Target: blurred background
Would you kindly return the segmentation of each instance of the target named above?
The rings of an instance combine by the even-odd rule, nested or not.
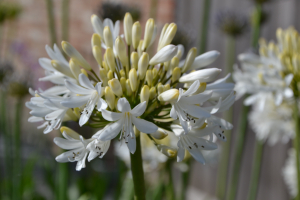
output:
[[[60,164],[55,161],[55,157],[61,153],[59,149],[53,142],[53,138],[62,136],[59,131],[54,131],[46,135],[36,128],[36,124],[28,123],[29,111],[24,105],[31,97],[28,92],[28,87],[45,89],[49,87],[51,83],[37,81],[45,73],[38,63],[39,58],[48,56],[45,50],[45,44],[52,46],[55,42],[59,47],[62,40],[67,40],[97,69],[96,63],[93,58],[90,41],[93,31],[90,20],[91,14],[96,14],[103,19],[111,18],[114,22],[118,20],[122,21],[125,13],[130,11],[135,21],[139,20],[143,28],[148,17],[154,18],[159,32],[165,23],[175,22],[179,28],[172,44],[183,44],[186,52],[192,47],[197,47],[199,54],[211,50],[218,50],[221,54],[217,61],[213,63],[213,67],[224,69],[222,77],[226,75],[226,67],[232,63],[237,63],[236,56],[242,52],[257,51],[252,39],[255,14],[260,7],[262,14],[258,37],[262,37],[268,40],[275,40],[276,29],[280,27],[284,29],[293,26],[300,31],[300,0],[163,0],[60,0],[0,0],[0,67],[1,111],[0,160],[1,199],[18,199],[9,188],[18,183],[17,193],[21,194],[23,199],[131,199],[133,194],[133,186],[129,176],[126,161],[119,159],[111,146],[107,155],[102,159],[97,159],[87,164],[87,167],[79,172],[75,171],[75,163]],[[282,168],[287,157],[287,149],[291,147],[291,143],[271,146],[265,145],[263,152],[263,160],[257,199],[262,200],[268,199],[277,200],[289,199],[288,191],[282,176]],[[216,195],[218,167],[223,153],[221,147],[219,153],[209,158],[210,162],[205,165],[192,161],[185,199],[217,199]],[[242,169],[238,187],[237,200],[245,199],[249,186],[255,139],[255,134],[248,128],[244,145],[245,149],[242,159]],[[232,171],[232,163],[236,137],[239,133],[237,129],[239,122],[242,102],[238,101],[234,107],[233,123],[235,127],[231,135],[228,177]],[[162,199],[162,189],[157,186],[157,168],[145,174],[150,179],[148,199]],[[181,175],[182,167],[174,165],[172,169],[174,179],[175,191],[180,190],[182,179]],[[82,134],[94,131],[88,128],[80,129],[74,124],[67,124]],[[16,166],[20,169],[12,169],[11,166]]]

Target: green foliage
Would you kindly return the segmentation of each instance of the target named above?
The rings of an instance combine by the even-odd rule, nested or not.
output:
[[[1,24],[6,20],[13,20],[17,18],[20,14],[22,10],[21,6],[19,4],[13,3],[9,3],[3,2],[1,3],[0,4],[0,24]]]

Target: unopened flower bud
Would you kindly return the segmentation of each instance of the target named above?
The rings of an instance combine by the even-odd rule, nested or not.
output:
[[[170,24],[166,23],[163,28],[161,32],[160,37],[158,43],[158,44],[162,44],[161,43],[164,38],[164,35],[169,25]],[[159,49],[156,50],[159,51]]]
[[[153,19],[151,18],[147,20],[145,30],[144,36],[144,40],[142,50],[145,51],[149,46],[151,42],[155,27],[155,23]]]
[[[177,44],[178,50],[176,56],[179,60],[180,60],[182,56],[184,53],[184,46],[180,44],[178,46]]]
[[[145,75],[146,75],[146,71],[149,63],[149,57],[148,53],[144,52],[140,58],[138,64],[138,70],[140,79],[144,79]]]
[[[182,68],[182,72],[185,72],[191,69],[191,67],[196,57],[197,53],[197,49],[194,47],[195,48],[191,48],[190,51],[189,51],[184,64]]]
[[[101,66],[102,62],[102,51],[101,46],[93,46],[92,51],[94,57],[98,64],[99,65]]]
[[[109,81],[108,80],[108,84],[112,90],[114,94],[118,96],[119,97],[121,97],[123,95],[122,88],[122,87],[118,79],[114,78],[112,79]]]
[[[81,70],[79,65],[71,58],[69,62],[69,65],[72,73],[74,77],[78,80],[78,77],[80,73],[81,75]]]
[[[67,135],[77,140],[80,140],[80,135],[78,133],[71,129],[65,126],[62,126],[60,129],[61,133],[65,132]]]
[[[143,40],[140,40],[140,42],[137,50],[139,58],[142,54],[143,52],[142,48],[143,46]]]
[[[74,116],[75,114],[78,119],[81,117],[81,113],[80,108],[76,107],[78,108],[74,108],[73,110]]]
[[[139,22],[135,22],[133,25],[132,30],[132,45],[134,49],[137,49],[139,45],[141,37],[141,26]]]
[[[69,108],[66,113],[65,116],[67,118],[69,118],[69,120],[76,121],[81,117],[78,117],[78,116],[74,114],[73,110],[70,108]]]
[[[129,73],[129,79],[131,88],[133,92],[135,92],[137,88],[138,85],[137,80],[138,82],[137,77],[137,73],[135,69],[136,68],[132,68]]]
[[[126,82],[126,94],[127,96],[131,96],[132,95],[132,91],[129,79],[127,79]]]
[[[154,79],[157,77],[158,73],[158,72],[157,68],[153,68],[152,70],[152,74]]]
[[[165,86],[164,84],[164,91],[166,91],[170,89],[170,84],[166,84]]]
[[[152,85],[153,77],[152,70],[147,70],[146,75],[146,80],[148,85],[151,86]]]
[[[101,36],[99,34],[95,33],[92,35],[91,44],[92,48],[95,46],[101,47]]]
[[[88,75],[85,69],[81,69],[81,73],[83,73],[87,78],[88,76]]]
[[[157,94],[156,92],[156,88],[155,87],[151,87],[150,92],[149,90],[150,95],[149,93],[149,99],[151,100],[155,98]]]
[[[164,67],[164,71],[168,71],[168,70],[170,66],[171,61],[166,61],[168,62],[164,62],[163,67]]]
[[[176,55],[177,51],[177,47],[174,45],[168,45],[164,47],[153,56],[149,63],[151,65],[155,65],[161,63],[163,63],[170,60]]]
[[[118,37],[115,42],[116,51],[119,58],[123,66],[128,66],[128,59],[127,55],[126,48],[124,41],[119,37]]]
[[[174,37],[176,33],[177,29],[177,25],[175,23],[171,23],[167,28],[167,29],[164,34],[163,39],[160,41],[158,50],[159,50],[165,46],[170,44]]]
[[[115,107],[115,96],[110,87],[106,86],[105,89],[105,99],[107,103],[111,110],[113,110]]]
[[[127,45],[131,45],[132,41],[132,31],[133,21],[132,17],[130,13],[126,13],[124,19],[123,28],[124,26],[124,32],[125,38]]]
[[[202,68],[206,66],[207,66],[212,63],[219,57],[220,53],[217,51],[211,51],[207,52],[196,57],[193,63],[189,69],[190,70],[194,70]]]
[[[92,15],[91,17],[91,21],[94,31],[95,32],[101,36],[103,39],[103,29],[104,27],[102,22],[100,18],[96,15]]]
[[[121,71],[119,72],[121,76],[122,77],[126,77],[125,71],[122,69],[123,70],[119,70]]]
[[[132,51],[130,60],[131,62],[131,68],[135,68],[137,71],[138,67],[138,64],[139,56],[137,52],[133,52]]]
[[[211,68],[207,69],[204,69],[193,72],[183,76],[179,79],[179,82],[185,83],[188,82],[195,82],[193,81],[199,80],[201,82],[207,82],[214,81],[218,75],[219,75],[222,70],[217,68]]]
[[[51,64],[53,67],[54,68],[58,71],[67,76],[73,78],[75,78],[69,67],[67,67],[64,65],[65,64],[61,62],[56,60],[53,60],[52,59]]]
[[[158,95],[159,95],[164,92],[164,87],[160,82],[157,87]]]
[[[200,84],[200,85],[198,89],[194,94],[198,94],[204,92],[206,88],[207,83],[203,82],[201,83]]]
[[[172,73],[172,77],[171,78],[173,84],[175,81],[178,81],[181,75],[181,69],[179,67],[175,67]]]
[[[126,90],[126,78],[125,77],[121,77],[120,82],[122,89],[123,92],[127,91]]]
[[[165,155],[170,158],[175,158],[177,155],[177,149],[164,145],[157,145],[158,150]]]
[[[62,47],[64,51],[69,57],[73,58],[75,62],[76,62],[81,66],[87,70],[91,71],[90,70],[92,69],[88,62],[84,59],[82,55],[69,43],[65,41],[64,41],[60,44],[62,44]]]
[[[110,69],[110,70],[114,72],[115,70],[115,62],[113,50],[112,48],[107,48],[106,51],[106,60],[108,65]]]
[[[173,101],[177,101],[177,100],[179,96],[179,91],[176,89],[171,89],[169,90],[164,92],[159,95],[158,98],[159,101],[169,102]]]
[[[160,140],[165,138],[168,134],[167,131],[161,128],[157,128],[159,129],[155,132],[150,134],[152,135],[151,136],[155,138],[156,139]]]
[[[107,26],[106,26],[103,31],[103,34],[106,47],[114,48],[113,47],[113,40],[112,33],[109,27]]]
[[[141,103],[145,101],[146,101],[147,105],[149,101],[149,93],[150,95],[149,91],[149,87],[146,85],[144,85],[141,91],[140,98]]]
[[[99,71],[100,78],[103,84],[103,86],[107,86],[108,83],[107,74],[108,73],[106,69],[105,68],[101,68],[100,66]]]
[[[114,74],[110,69],[109,72],[108,71],[107,76],[108,80],[110,80],[114,78]]]
[[[171,61],[169,69],[172,70],[176,67],[180,66],[179,65],[179,60],[177,56],[174,56]]]

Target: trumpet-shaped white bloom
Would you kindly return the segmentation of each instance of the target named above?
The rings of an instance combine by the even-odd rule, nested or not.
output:
[[[188,122],[191,121],[195,121],[195,118],[206,118],[210,117],[210,113],[205,110],[196,104],[201,104],[208,100],[211,96],[212,94],[211,92],[198,94],[197,95],[193,95],[198,89],[200,85],[199,81],[195,81],[189,88],[187,91],[183,92],[182,88],[179,89],[179,93],[178,98],[169,102],[172,104],[172,108],[170,112],[170,116],[174,119],[180,118],[179,119],[180,123],[187,134],[188,130]],[[162,93],[161,96],[168,95],[167,93]]]
[[[61,102],[62,105],[66,107],[71,108],[79,107],[85,105],[85,107],[81,113],[81,116],[79,121],[79,125],[81,126],[85,124],[89,119],[96,105],[97,105],[98,112],[99,111],[100,111],[107,108],[107,103],[101,98],[102,94],[101,82],[97,83],[96,86],[93,86],[89,79],[83,74],[79,74],[79,82],[81,86],[79,86],[67,80],[65,82],[67,88],[71,91],[76,94],[80,94],[82,96],[78,96],[70,97]]]
[[[158,127],[154,124],[145,120],[137,118],[142,115],[145,111],[146,107],[146,101],[139,104],[131,110],[130,105],[126,98],[119,98],[117,105],[117,109],[122,113],[110,112],[112,111],[102,110],[103,118],[109,121],[116,121],[105,128],[102,133],[98,138],[103,141],[110,140],[114,138],[121,132],[120,138],[124,139],[131,153],[134,153],[136,149],[136,144],[135,135],[133,129],[133,124],[140,131],[144,133],[152,133],[157,131]]]
[[[203,164],[205,164],[205,160],[201,152],[201,150],[213,150],[217,149],[217,145],[211,141],[204,138],[206,136],[210,136],[212,132],[212,128],[194,129],[189,129],[188,134],[185,133],[181,126],[177,125],[173,124],[175,125],[171,125],[172,130],[179,139],[177,146],[178,146],[177,161],[179,162],[183,160],[185,154],[185,150],[188,150],[191,155],[199,162]]]
[[[72,136],[68,134],[66,133],[68,132],[64,132],[62,133],[65,138],[55,137],[54,139],[54,143],[60,147],[67,150],[71,150],[66,152],[65,152],[56,157],[56,161],[61,163],[68,162],[73,162],[77,161],[76,170],[79,171],[83,168],[85,168],[85,161],[89,152],[90,151],[86,148],[89,143],[95,139],[89,139],[85,140],[81,135],[77,134],[78,135],[73,134]]]
[[[149,62],[150,65],[155,65],[161,63],[163,63],[172,59],[177,53],[177,46],[173,45],[168,45],[164,47],[153,56]]]

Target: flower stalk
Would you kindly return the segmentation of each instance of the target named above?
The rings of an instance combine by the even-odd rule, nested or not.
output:
[[[140,136],[136,136],[136,150],[134,154],[131,154],[130,152],[131,164],[131,168],[134,186],[135,196],[134,194],[135,200],[145,200],[145,188],[144,175],[142,158],[141,149],[141,145]],[[137,128],[135,134],[139,134]]]
[[[254,164],[253,162],[251,177],[250,185],[250,189],[248,195],[248,200],[255,200],[257,196],[257,192],[259,187],[259,179],[261,170],[261,166],[263,153],[263,149],[264,145],[263,141],[256,140],[255,151]]]
[[[209,18],[211,1],[209,0],[205,0],[204,2],[203,11],[203,15],[201,25],[201,29],[200,33],[202,33],[201,36],[199,47],[199,54],[201,54],[205,52],[207,45],[207,38],[208,32]]]
[[[293,141],[293,147],[295,148],[296,156],[296,163],[297,177],[298,193],[295,199],[296,200],[300,200],[300,193],[299,195],[300,187],[300,124],[299,111],[297,103],[296,102],[293,115],[294,119],[295,127],[295,137]]]

